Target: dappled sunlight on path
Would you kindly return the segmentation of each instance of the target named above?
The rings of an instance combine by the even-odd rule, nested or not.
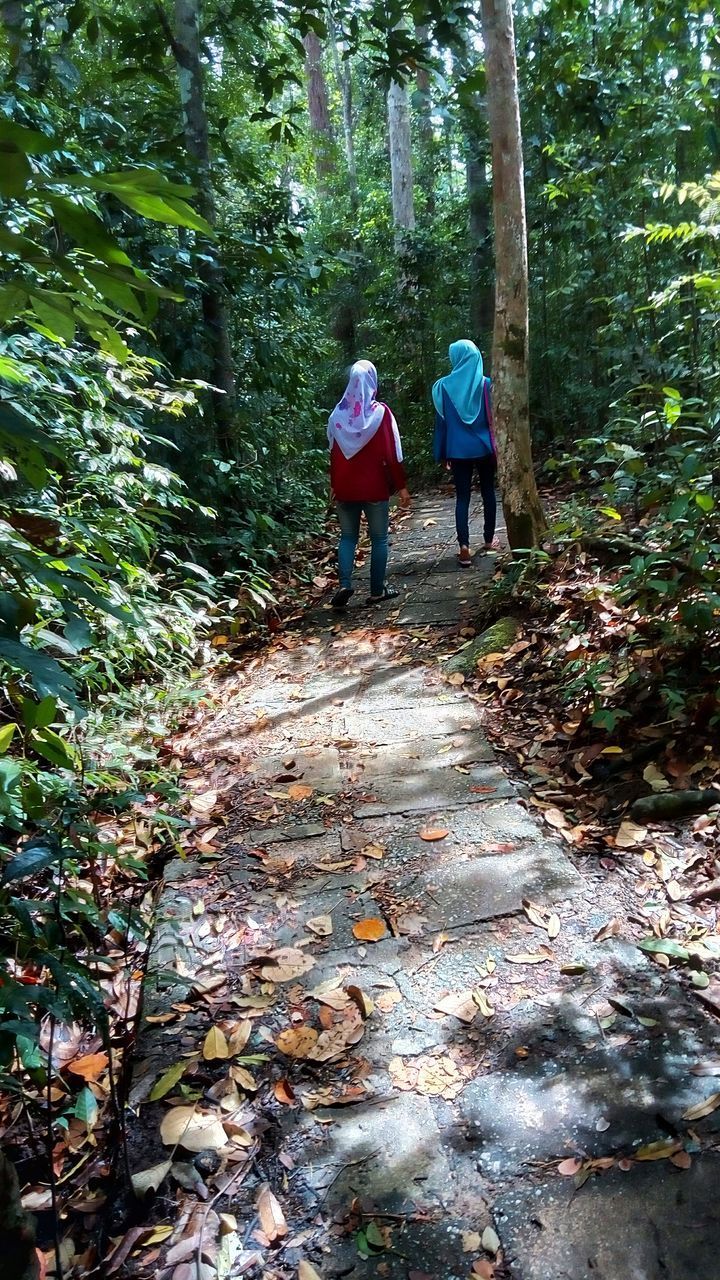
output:
[[[193,790],[213,788],[223,820],[206,837],[205,852],[170,867],[148,975],[142,1048],[132,1099],[140,1114],[133,1160],[136,1170],[164,1159],[158,1128],[172,1101],[187,1105],[177,1089],[160,1102],[147,1101],[159,1072],[218,1028],[221,1038],[188,1067],[183,1083],[213,1138],[198,1171],[187,1151],[173,1157],[185,1170],[164,1194],[180,1217],[160,1279],[198,1280],[177,1268],[202,1254],[208,1280],[232,1235],[231,1276],[432,1280],[474,1276],[523,1280],[648,1280],[715,1277],[715,1258],[701,1244],[720,1227],[714,1184],[720,1166],[712,1149],[713,1114],[693,1129],[681,1116],[711,1092],[690,1065],[718,1054],[716,1031],[676,981],[621,935],[595,940],[606,921],[628,910],[596,861],[575,866],[493,755],[474,700],[442,678],[442,658],[454,652],[498,561],[481,556],[466,575],[455,569],[451,502],[434,498],[419,505],[394,538],[400,597],[387,612],[353,607],[341,618],[322,608],[228,680],[223,708],[179,744]],[[207,1219],[199,1244],[189,1203],[199,1192]]]

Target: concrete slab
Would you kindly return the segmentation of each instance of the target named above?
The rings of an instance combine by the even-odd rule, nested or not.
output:
[[[481,765],[471,769],[470,774],[461,774],[451,770],[421,771],[401,778],[395,777],[377,779],[373,786],[374,799],[354,806],[354,816],[359,820],[399,813],[447,811],[467,805],[473,805],[512,796],[515,790],[504,771],[493,765]]]
[[[540,850],[531,847],[506,854],[491,854],[434,866],[432,870],[433,897],[423,909],[432,928],[449,928],[461,926],[522,910],[522,899],[526,896],[539,903],[552,903],[579,892],[582,887],[582,878],[559,849]],[[402,879],[397,890],[402,893]]]
[[[635,1166],[628,1174],[614,1170],[598,1181],[589,1182],[577,1195],[570,1181],[562,1178],[540,1185],[516,1185],[495,1202],[496,1225],[516,1280],[689,1280],[717,1280],[719,1272],[720,1204],[717,1194],[720,1160],[716,1154],[696,1158],[690,1170],[678,1170],[664,1160],[650,1166]]]
[[[471,709],[462,705],[456,708],[422,706],[401,711],[396,714],[387,713],[370,716],[351,707],[345,710],[343,720],[345,737],[356,742],[377,745],[386,745],[390,743],[425,738],[437,738],[456,734],[471,730],[478,725]]]

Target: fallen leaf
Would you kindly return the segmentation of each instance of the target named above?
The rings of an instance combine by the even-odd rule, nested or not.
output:
[[[667,1158],[677,1152],[681,1146],[680,1142],[669,1140],[659,1140],[640,1147],[634,1153],[634,1158],[639,1161],[651,1161]]]
[[[143,1240],[143,1247],[147,1247],[153,1245],[161,1243],[170,1237],[175,1229],[174,1224],[167,1224],[159,1225],[153,1228],[150,1235]]]
[[[483,1249],[487,1252],[494,1255],[499,1252],[501,1245],[499,1237],[492,1226],[487,1226],[483,1232],[481,1241]]]
[[[478,1007],[474,1000],[472,991],[468,990],[457,994],[450,994],[444,997],[434,1005],[435,1011],[454,1017],[467,1024],[472,1023],[478,1012]]]
[[[692,1159],[689,1153],[686,1150],[682,1150],[670,1156],[670,1163],[679,1168],[685,1170],[690,1168],[692,1164]]]
[[[190,801],[190,807],[197,812],[208,813],[216,806],[218,798],[218,791],[210,790],[201,794],[191,796]]]
[[[228,1039],[228,1043],[229,1053],[231,1057],[241,1054],[247,1045],[252,1033],[252,1022],[248,1019],[243,1019],[234,1029]]]
[[[423,828],[418,833],[420,838],[427,842],[435,842],[446,838],[449,834],[449,828]]]
[[[80,1076],[87,1081],[96,1081],[107,1068],[109,1060],[106,1051],[83,1056],[73,1060],[67,1064],[67,1071]]]
[[[330,915],[321,915],[306,921],[305,928],[319,937],[327,937],[333,934],[333,923]]]
[[[472,1276],[480,1279],[478,1280],[494,1280],[495,1276],[495,1265],[486,1259],[478,1259],[473,1262],[472,1271]]]
[[[288,1227],[281,1206],[269,1186],[265,1184],[261,1189],[256,1200],[256,1208],[260,1222],[260,1226],[267,1239],[272,1243],[288,1234]]]
[[[321,1276],[313,1266],[308,1262],[304,1260],[301,1260],[298,1265],[298,1280],[321,1280]]]
[[[495,1009],[490,1003],[486,993],[482,987],[478,987],[473,990],[472,995],[473,1002],[477,1007],[484,1017],[488,1018],[494,1015]]]
[[[581,1161],[576,1158],[566,1158],[557,1165],[557,1172],[566,1177],[573,1177],[578,1173],[582,1166]]]
[[[228,1042],[223,1032],[220,1028],[213,1026],[207,1033],[203,1043],[202,1052],[203,1058],[207,1061],[212,1061],[220,1059],[227,1059],[230,1055],[230,1051]]]
[[[546,928],[546,923],[547,913],[543,909],[538,907],[528,899],[523,899],[522,903],[525,913],[530,921],[537,927],[544,929]]]
[[[683,1113],[682,1118],[685,1120],[696,1120],[704,1117],[710,1114],[720,1106],[720,1091],[712,1094],[702,1102],[692,1105]]]
[[[593,940],[597,942],[604,941],[612,937],[616,937],[620,936],[622,929],[621,921],[617,918],[613,918],[604,925],[600,929],[594,936]]]
[[[461,672],[454,672],[446,678],[449,685],[456,687],[462,687],[465,683],[465,675]]]
[[[275,1039],[275,1044],[278,1049],[287,1056],[299,1059],[306,1058],[316,1045],[319,1034],[313,1027],[302,1025],[298,1027],[290,1027],[280,1033]]]
[[[622,822],[618,831],[615,837],[615,846],[622,849],[632,848],[643,842],[647,834],[647,829],[628,820]]]
[[[558,829],[566,828],[569,824],[566,815],[559,809],[555,807],[549,807],[542,812],[545,819],[553,828]]]
[[[367,918],[355,923],[352,928],[352,932],[356,939],[369,942],[377,942],[386,936],[387,931],[385,923],[381,920],[377,918]]]
[[[348,996],[357,1007],[364,1021],[372,1014],[374,1008],[374,1004],[371,998],[366,995],[360,988],[355,985],[348,985],[345,989]]]
[[[610,1128],[610,1122],[604,1117],[602,1117],[597,1120],[595,1127],[596,1131],[600,1133],[605,1132]]]
[[[273,1092],[277,1101],[284,1105],[292,1106],[296,1104],[296,1097],[292,1087],[287,1080],[283,1079],[276,1082],[273,1087]]]
[[[377,860],[379,860],[383,858],[385,854],[385,847],[376,843],[369,843],[360,850],[360,856]]]
[[[263,979],[274,982],[281,983],[291,981],[307,972],[315,966],[315,960],[313,956],[297,948],[289,947],[279,948],[265,956],[259,958],[261,962],[260,973]]]
[[[171,1091],[180,1080],[192,1059],[184,1059],[175,1063],[164,1071],[154,1085],[149,1095],[149,1101],[157,1101]]]
[[[547,922],[547,934],[549,939],[554,940],[559,935],[561,926],[560,918],[556,913],[552,913]]]
[[[135,1197],[142,1198],[151,1190],[156,1191],[171,1169],[172,1161],[169,1159],[131,1175],[131,1183]]]
[[[196,1152],[206,1149],[219,1150],[227,1144],[227,1138],[224,1128],[214,1113],[202,1112],[193,1106],[180,1106],[170,1109],[163,1118],[160,1129],[160,1134],[163,1144],[173,1146],[177,1144],[190,1151]]]
[[[466,1231],[462,1233],[462,1248],[464,1253],[478,1252],[481,1246],[481,1236],[479,1232],[475,1231]]]
[[[307,784],[299,783],[294,783],[288,787],[287,796],[293,800],[302,800],[310,798],[313,794],[313,788]]]
[[[553,954],[548,949],[535,953],[528,953],[506,954],[505,959],[511,963],[525,965],[533,965],[543,963],[553,959]]]

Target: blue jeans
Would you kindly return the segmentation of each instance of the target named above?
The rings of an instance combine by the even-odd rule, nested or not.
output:
[[[489,544],[495,535],[496,514],[495,476],[496,464],[494,456],[480,459],[450,460],[456,492],[456,527],[458,542],[461,547],[469,545],[469,509],[472,489],[473,473],[477,468],[484,510],[484,541]]]
[[[388,551],[389,500],[372,502],[337,502],[341,533],[338,552],[338,561],[340,584],[342,588],[352,589],[352,576],[359,533],[361,513],[365,512],[371,543],[370,589],[371,596],[380,597],[384,590]]]

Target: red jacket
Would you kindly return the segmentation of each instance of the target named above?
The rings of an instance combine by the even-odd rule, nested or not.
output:
[[[405,469],[398,457],[389,409],[385,405],[385,413],[379,429],[369,443],[351,459],[346,459],[336,441],[332,444],[330,464],[331,485],[334,496],[339,502],[367,502],[386,501],[391,494],[406,487]]]

